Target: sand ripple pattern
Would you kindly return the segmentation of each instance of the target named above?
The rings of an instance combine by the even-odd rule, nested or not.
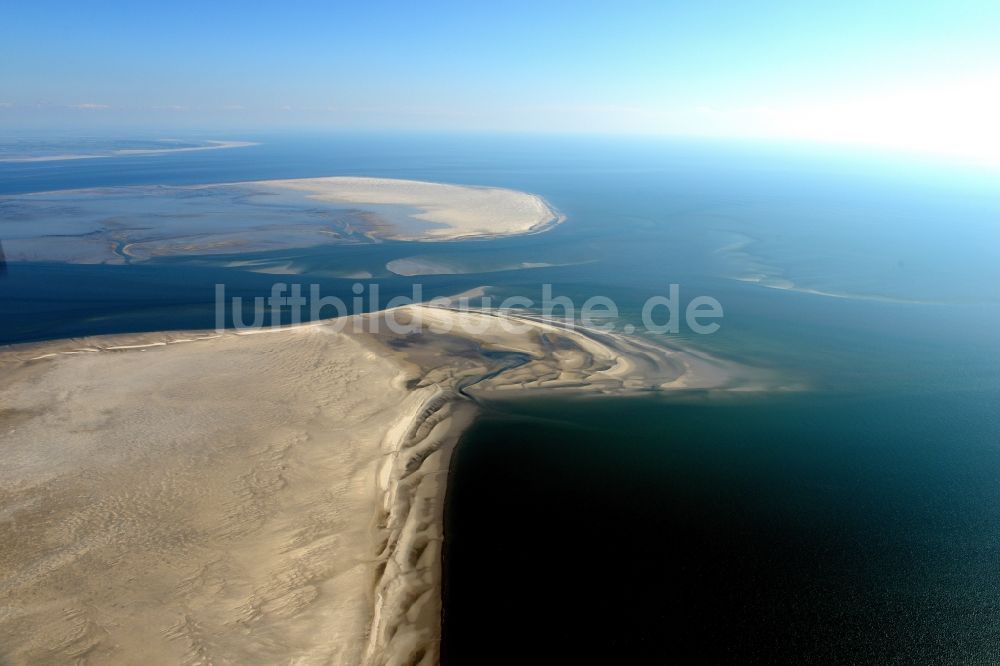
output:
[[[359,664],[371,618],[372,563],[377,545],[372,526],[374,505],[381,499],[375,480],[385,431],[406,391],[396,381],[398,370],[348,337],[325,334],[318,327],[114,351],[106,338],[93,351],[26,362],[8,358],[0,388],[0,442],[5,456],[0,483],[0,663],[139,663],[232,664],[263,663]]]

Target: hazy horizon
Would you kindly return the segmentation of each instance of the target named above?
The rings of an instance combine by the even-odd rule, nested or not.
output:
[[[501,10],[444,4],[416,7],[394,2],[363,6],[299,3],[250,9],[231,3],[139,7],[115,2],[83,7],[66,2],[41,2],[9,8],[0,33],[0,83],[0,129],[42,132],[72,127],[82,131],[304,130],[582,134],[787,140],[866,146],[953,156],[1000,164],[1000,141],[992,121],[1000,112],[1000,44],[995,39],[1000,7],[984,2],[915,7],[894,1],[876,9],[859,3],[807,10],[779,3],[721,3],[707,8],[637,2],[583,12],[571,4],[514,3]],[[46,28],[46,49],[38,50],[38,25]]]

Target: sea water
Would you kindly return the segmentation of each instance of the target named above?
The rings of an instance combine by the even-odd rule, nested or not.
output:
[[[619,309],[618,325],[641,326],[643,304],[678,284],[685,299],[710,295],[725,308],[718,333],[649,337],[690,346],[773,373],[775,390],[740,395],[684,394],[630,398],[549,398],[492,403],[458,446],[451,473],[446,527],[444,653],[449,663],[479,663],[485,651],[519,660],[700,656],[707,660],[934,661],[991,661],[1000,642],[1000,393],[1000,190],[996,172],[924,160],[826,149],[711,142],[557,137],[225,136],[261,142],[253,147],[182,154],[0,165],[0,242],[3,228],[3,196],[58,189],[160,184],[175,185],[334,175],[364,175],[510,187],[540,194],[567,216],[567,222],[544,234],[505,239],[430,244],[401,242],[153,260],[125,266],[9,262],[0,282],[0,343],[124,331],[214,327],[214,284],[225,283],[229,294],[267,296],[276,277],[227,267],[236,260],[259,259],[295,266],[299,274],[280,279],[321,285],[325,293],[349,296],[358,279],[330,277],[332,272],[369,275],[385,298],[410,292],[417,282],[429,297],[490,284],[495,294],[540,296],[543,283],[579,304],[595,294],[610,297]],[[396,259],[447,267],[449,275],[397,276],[385,267]]]

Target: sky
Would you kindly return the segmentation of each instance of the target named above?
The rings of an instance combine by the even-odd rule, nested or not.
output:
[[[749,1],[647,2],[255,2],[57,2],[37,0],[5,4],[0,23],[0,129],[32,130],[92,128],[242,130],[301,129],[641,134],[808,140],[940,153],[1000,161],[1000,2],[759,2]]]

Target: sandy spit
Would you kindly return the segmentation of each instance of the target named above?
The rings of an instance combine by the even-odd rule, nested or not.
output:
[[[0,663],[94,664],[434,664],[438,662],[442,526],[445,486],[451,450],[484,396],[515,391],[569,391],[612,394],[681,389],[745,390],[756,382],[746,370],[709,357],[521,315],[408,305],[396,310],[254,333],[165,333],[98,337],[10,347],[0,354]],[[411,330],[393,333],[389,320]]]
[[[207,145],[176,148],[117,149],[105,153],[83,154],[71,153],[52,155],[0,158],[0,162],[16,163],[25,162],[38,162],[109,158],[123,156],[153,155],[237,148],[260,145],[256,142],[244,141],[228,141],[213,140],[204,142]]]

